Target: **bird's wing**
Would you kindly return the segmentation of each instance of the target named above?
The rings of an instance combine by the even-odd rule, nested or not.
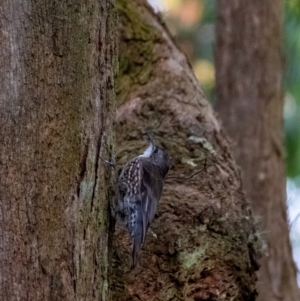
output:
[[[143,232],[142,241],[144,241],[146,232],[149,225],[153,219],[156,211],[163,184],[160,176],[155,168],[151,163],[145,162],[141,166],[141,178],[140,176],[141,181],[140,185],[141,201],[141,209],[143,228]]]

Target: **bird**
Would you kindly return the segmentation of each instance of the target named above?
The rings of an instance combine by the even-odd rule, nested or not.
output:
[[[134,269],[137,263],[138,254],[145,239],[146,233],[150,225],[154,218],[158,203],[162,195],[164,180],[168,173],[170,166],[170,159],[167,151],[156,144],[151,136],[147,134],[149,138],[149,145],[145,151],[140,155],[130,160],[125,166],[120,173],[117,181],[118,189],[117,215],[119,220],[127,228],[133,244],[132,251],[132,259],[131,270]]]

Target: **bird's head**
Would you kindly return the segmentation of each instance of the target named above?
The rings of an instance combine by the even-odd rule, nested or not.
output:
[[[170,164],[170,160],[167,151],[157,145],[156,144],[153,139],[149,134],[147,134],[149,139],[150,144],[148,147],[140,157],[149,158],[152,164],[159,168],[161,174],[163,178],[166,176],[169,170]]]

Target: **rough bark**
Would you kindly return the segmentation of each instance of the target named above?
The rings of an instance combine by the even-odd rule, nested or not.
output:
[[[243,173],[243,180],[247,197],[251,202],[254,214],[258,217],[262,232],[267,244],[267,249],[261,262],[262,267],[259,273],[259,295],[258,300],[280,300],[295,301],[300,299],[296,279],[296,271],[291,251],[286,213],[286,204],[283,140],[283,90],[282,79],[283,69],[282,46],[282,22],[283,4],[282,0],[252,1],[233,1],[219,0],[217,10],[217,38],[215,51],[217,103],[216,107],[221,116],[224,126],[234,141],[234,153]]]
[[[208,161],[206,170],[189,180],[172,179],[166,180],[164,191],[155,219],[148,232],[138,267],[130,273],[130,239],[124,228],[117,227],[114,238],[114,255],[112,265],[113,271],[111,285],[112,300],[254,300],[256,295],[255,284],[256,256],[259,240],[253,226],[253,221],[241,187],[240,175],[231,156],[229,146],[218,121],[206,99],[185,57],[178,49],[162,21],[143,0],[128,1],[120,0],[118,4],[120,26],[119,77],[117,81],[117,159],[120,166],[144,149],[147,143],[141,134],[147,130],[152,131],[156,140],[170,153],[172,164],[170,175],[177,176],[188,176],[202,168],[206,157]]]
[[[0,300],[107,300],[108,292],[108,200],[111,193],[111,169],[103,165],[98,155],[107,156],[112,150],[112,126],[114,102],[113,91],[113,71],[116,52],[115,37],[116,14],[113,0],[99,1],[71,1],[12,0],[0,2],[0,19],[0,153],[0,296]]]

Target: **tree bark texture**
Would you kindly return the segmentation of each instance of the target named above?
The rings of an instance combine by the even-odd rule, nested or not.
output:
[[[71,1],[12,0],[0,2],[0,11],[0,161],[0,300],[108,300],[108,223],[109,211],[108,200],[112,191],[111,171],[99,158],[99,154],[105,157],[113,150],[112,124],[114,107],[113,80],[116,50],[115,35],[116,13],[113,0],[97,1]]]
[[[295,301],[300,299],[296,279],[296,270],[292,257],[286,213],[286,202],[283,139],[283,88],[282,81],[283,67],[282,44],[282,27],[283,5],[282,0],[252,1],[233,1],[219,0],[217,8],[216,46],[215,50],[217,102],[216,107],[222,118],[224,126],[234,141],[234,153],[243,173],[243,180],[247,197],[252,205],[255,216],[259,219],[259,223],[267,244],[267,249],[261,262],[262,267],[259,273],[259,295],[258,300],[278,300]]]
[[[118,6],[120,27],[119,32],[119,76],[117,82],[117,105],[116,132],[118,165],[122,166],[131,158],[141,153],[148,143],[142,137],[142,133],[151,130],[156,141],[169,151],[172,162],[170,176],[185,177],[202,169],[207,158],[207,166],[204,171],[188,180],[171,178],[167,179],[156,217],[148,232],[137,268],[130,272],[131,246],[129,236],[123,228],[117,226],[114,234],[111,290],[112,300],[255,300],[256,293],[255,284],[256,279],[257,259],[260,242],[253,225],[253,221],[241,187],[240,175],[231,156],[228,142],[211,107],[205,98],[186,58],[178,49],[163,22],[143,0],[124,1],[120,0]]]

